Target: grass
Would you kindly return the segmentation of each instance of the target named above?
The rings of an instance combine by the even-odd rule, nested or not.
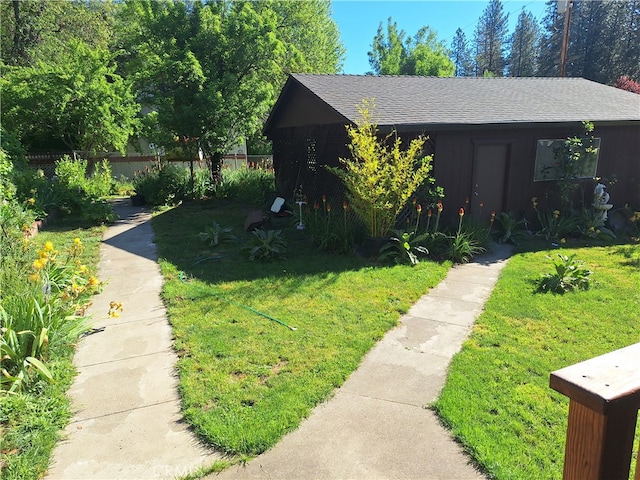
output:
[[[381,267],[354,256],[331,255],[312,249],[303,232],[295,231],[293,219],[281,223],[288,244],[287,260],[264,263],[249,261],[245,254],[239,253],[239,245],[222,245],[213,249],[199,239],[197,235],[214,221],[234,228],[234,233],[241,234],[243,221],[250,208],[231,203],[203,203],[184,205],[154,217],[154,225],[165,282],[163,294],[173,326],[179,361],[180,385],[185,416],[204,440],[222,452],[235,455],[256,455],[270,448],[286,433],[296,428],[317,404],[328,398],[359,364],[364,355],[418,298],[442,279],[450,265],[424,262],[413,268],[406,266]],[[294,332],[272,319],[297,328]]]
[[[51,453],[60,434],[71,418],[71,410],[70,401],[66,394],[75,376],[75,370],[72,364],[74,345],[66,345],[50,349],[50,357],[47,364],[56,380],[53,384],[40,382],[29,392],[16,395],[0,395],[0,469],[2,479],[24,480],[41,478],[48,467]],[[50,239],[56,246],[71,245],[75,237],[79,237],[86,247],[81,260],[91,268],[95,269],[98,259],[99,246],[104,228],[79,229],[68,223],[51,225],[51,230],[42,232],[31,240],[39,245]]]
[[[513,257],[503,271],[498,283],[470,337],[453,360],[446,385],[434,406],[443,420],[486,472],[494,479],[561,478],[569,399],[548,388],[549,374],[555,370],[639,342],[638,313],[640,309],[640,245],[636,244],[521,253]],[[536,286],[533,279],[552,271],[552,262],[545,257],[556,253],[575,254],[594,272],[591,289],[562,295],[535,293]]]

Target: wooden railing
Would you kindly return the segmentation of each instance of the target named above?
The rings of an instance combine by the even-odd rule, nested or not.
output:
[[[552,372],[550,379],[550,387],[570,398],[563,480],[628,480],[637,418],[640,407],[640,343]],[[640,480],[640,460],[636,464],[635,480]]]

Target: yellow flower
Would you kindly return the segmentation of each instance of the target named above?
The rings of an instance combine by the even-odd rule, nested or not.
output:
[[[73,241],[75,245],[80,245],[82,244],[81,240],[77,237],[75,237]]]
[[[86,265],[80,265],[79,268],[79,272],[82,273],[86,273],[88,269]]]
[[[39,270],[45,267],[46,261],[40,258],[39,258],[35,260],[34,261],[32,265],[37,270]]]
[[[34,205],[35,203],[35,199],[32,197],[28,199],[28,203],[31,205]]]
[[[566,239],[565,238],[561,238],[560,242],[561,244],[565,244],[566,243]]]
[[[553,214],[554,218],[558,218],[560,214],[560,211],[558,210],[554,210]]]
[[[29,280],[35,282],[39,281],[40,278],[38,273],[34,273],[29,276]]]
[[[52,242],[51,241],[47,241],[46,243],[45,241],[44,250],[47,252],[51,252],[54,250],[54,246]]]
[[[89,285],[92,286],[96,286],[100,284],[100,282],[96,277],[92,276],[89,279]]]
[[[108,315],[113,318],[118,318],[120,317],[120,313],[123,312],[123,307],[121,302],[111,301],[109,310]]]

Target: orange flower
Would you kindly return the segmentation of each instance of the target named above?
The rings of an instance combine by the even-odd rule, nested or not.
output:
[[[317,210],[320,208],[319,203],[318,201],[315,201],[313,207],[316,211]]]
[[[443,211],[443,205],[441,201],[440,200],[437,204],[438,211],[439,213]]]
[[[491,214],[490,222],[493,223],[495,219],[495,215],[496,215],[495,211],[492,211]]]
[[[328,213],[329,212],[331,211],[331,206],[328,202],[326,205],[326,209]]]
[[[428,209],[427,213],[427,217],[431,217],[432,215],[432,210],[430,209]]]
[[[416,207],[418,213],[420,213],[422,210],[422,208],[420,204],[419,203]]]
[[[460,208],[459,211],[459,215],[460,217],[464,216],[465,213],[464,208]]]

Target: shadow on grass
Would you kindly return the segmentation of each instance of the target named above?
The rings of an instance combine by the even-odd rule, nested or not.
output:
[[[320,251],[312,245],[307,232],[296,230],[294,218],[278,219],[273,226],[282,230],[282,234],[288,244],[286,258],[281,260],[265,261],[250,261],[247,253],[241,250],[242,244],[251,238],[250,234],[243,232],[245,219],[249,212],[256,209],[249,206],[230,202],[194,202],[182,205],[154,217],[153,224],[159,257],[166,260],[188,276],[213,284],[221,282],[244,281],[278,278],[291,278],[303,282],[305,276],[323,276],[329,281],[333,273],[358,270],[366,267],[379,266],[369,260],[351,255],[342,255]],[[212,225],[214,221],[225,227],[231,227],[239,240],[233,244],[224,244],[212,247],[199,239],[199,233]]]

